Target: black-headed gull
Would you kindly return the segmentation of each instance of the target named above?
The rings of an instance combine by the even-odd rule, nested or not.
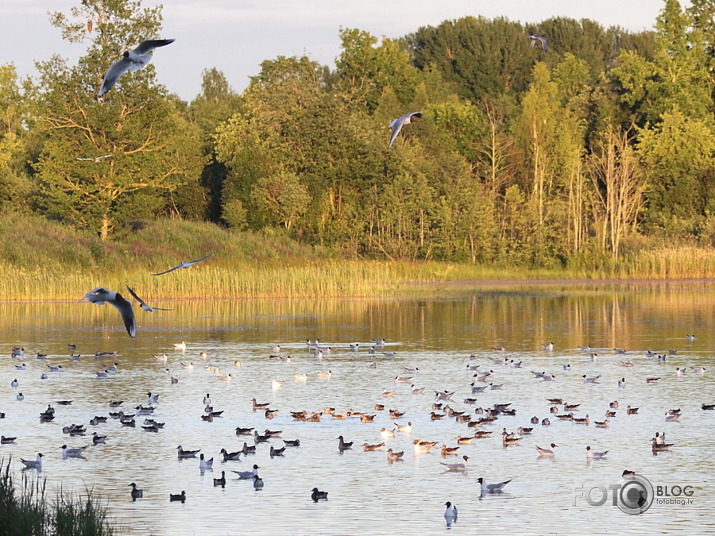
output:
[[[211,470],[213,466],[213,458],[207,459],[206,460],[204,454],[200,454],[200,462],[199,467],[202,472],[207,470]]]
[[[154,274],[150,274],[153,276],[157,276],[172,272],[178,269],[185,269],[190,267],[194,264],[202,261],[214,256],[214,252],[206,256],[195,260],[183,262],[180,264],[174,267],[162,272]]]
[[[130,287],[126,286],[127,289],[133,298],[137,300],[140,304],[141,309],[145,311],[152,312],[157,310],[164,311],[168,311],[172,309],[168,309],[155,307],[150,306],[143,301]]]
[[[21,461],[25,467],[23,469],[35,469],[41,472],[42,468],[42,460],[43,454],[39,452],[35,460],[26,460],[21,458]]]
[[[259,467],[254,463],[252,471],[232,471],[237,475],[238,479],[245,480],[252,480],[258,475],[258,471]]]
[[[62,454],[63,458],[74,457],[82,457],[83,452],[89,447],[87,446],[76,448],[68,448],[66,444],[60,447],[62,450]]]
[[[604,459],[607,455],[609,451],[597,452],[593,451],[590,446],[586,446],[586,456],[588,460],[595,459]]]
[[[489,484],[485,482],[481,476],[477,479],[480,484],[482,494],[491,493],[501,493],[503,489],[512,479],[498,483]]]
[[[530,44],[532,48],[536,46],[537,42],[543,50],[546,51],[548,50],[548,39],[545,35],[541,34],[534,34],[529,36]]]
[[[101,97],[111,89],[116,83],[120,76],[128,71],[133,72],[143,67],[149,62],[152,57],[150,53],[155,49],[173,43],[176,39],[160,39],[156,40],[146,40],[142,42],[133,50],[125,51],[122,58],[111,65],[105,75],[98,96]]]
[[[448,500],[445,504],[446,508],[444,513],[444,517],[448,527],[457,521],[458,515],[458,511],[456,506],[451,504]]]
[[[420,112],[412,112],[404,115],[398,118],[393,120],[389,125],[392,130],[390,141],[388,147],[392,147],[393,143],[400,131],[403,126],[412,122],[413,118],[422,118],[424,114]]]
[[[134,338],[136,334],[136,326],[134,312],[131,303],[117,292],[106,289],[102,287],[98,287],[87,293],[81,301],[87,301],[99,305],[103,305],[106,303],[110,303],[119,311],[127,331],[130,337]]]
[[[469,456],[465,455],[461,458],[465,461],[462,462],[451,464],[440,462],[443,466],[447,467],[447,470],[451,472],[466,472],[468,469],[468,464]]]
[[[551,443],[550,448],[548,447],[546,448],[542,448],[537,445],[535,445],[535,447],[541,457],[549,457],[554,456],[557,445],[553,443]]]

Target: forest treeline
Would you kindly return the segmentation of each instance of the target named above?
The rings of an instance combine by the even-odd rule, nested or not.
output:
[[[665,0],[652,31],[636,32],[560,17],[526,25],[500,18],[467,17],[421,28],[399,39],[379,38],[357,28],[340,28],[341,49],[333,69],[306,56],[266,58],[244,92],[234,92],[223,73],[206,65],[200,94],[188,104],[162,87],[151,65],[120,78],[118,85],[99,100],[96,94],[108,66],[125,50],[144,39],[161,35],[161,6],[148,8],[133,0],[86,0],[68,13],[50,13],[50,20],[64,38],[87,48],[75,66],[58,57],[38,63],[38,77],[21,81],[11,63],[0,65],[0,202],[3,211],[38,215],[80,229],[89,229],[105,240],[124,239],[148,220],[167,218],[210,222],[236,230],[275,232],[335,256],[397,260],[434,260],[530,267],[577,267],[611,263],[629,252],[674,245],[711,247],[715,242],[715,129],[713,98],[715,67],[715,0],[693,0],[686,9],[676,0]],[[404,127],[390,149],[390,120],[415,110],[425,116]],[[546,35],[548,47],[528,36]]]

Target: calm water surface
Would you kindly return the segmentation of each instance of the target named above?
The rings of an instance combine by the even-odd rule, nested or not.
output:
[[[712,534],[715,411],[701,411],[701,403],[715,403],[715,286],[705,283],[462,291],[425,299],[287,302],[283,301],[216,301],[151,303],[175,309],[165,313],[138,312],[138,338],[129,340],[114,309],[86,304],[0,304],[0,388],[1,434],[18,437],[17,444],[0,446],[0,455],[19,473],[19,459],[45,453],[43,476],[51,490],[59,486],[81,492],[89,488],[104,498],[121,533],[134,535],[345,534]],[[495,433],[458,450],[471,458],[468,474],[446,473],[439,450],[416,456],[411,441],[419,438],[453,446],[472,430],[450,418],[434,421],[429,417],[436,391],[455,391],[451,407],[464,412],[508,401],[517,413],[482,427]],[[578,496],[594,487],[619,483],[623,469],[635,470],[657,486],[693,486],[692,504],[655,504],[643,515],[627,515],[612,505],[610,492],[605,506],[594,507]],[[94,415],[108,415],[110,399],[124,400],[124,412],[145,403],[147,391],[161,395],[153,418],[167,424],[159,434],[122,426],[115,419],[94,428],[87,423]],[[256,456],[221,464],[219,449],[239,450],[245,439],[234,434],[236,426],[282,431],[282,437],[302,441],[280,458],[269,458],[269,444],[259,444]],[[318,423],[293,421],[289,411],[321,411],[327,407],[378,414],[373,424],[325,417]],[[385,445],[405,452],[405,461],[389,465],[385,451],[362,452],[362,443],[380,443],[380,428],[410,421],[412,433],[399,433]],[[551,396],[582,404],[575,416],[590,415],[590,426],[557,420],[548,410]],[[504,383],[503,389],[471,395],[472,364],[494,370],[493,383]],[[108,436],[107,444],[89,448],[83,459],[62,459],[60,445],[78,447],[89,443],[92,430]],[[214,470],[201,475],[198,459],[177,460],[176,445],[214,457]],[[249,470],[257,462],[266,487],[257,493],[249,482],[236,480],[230,470]],[[502,447],[500,430],[516,431],[518,426],[535,427],[517,446]],[[503,494],[481,497],[476,479],[481,476],[490,483],[511,479]],[[405,366],[420,368],[412,379],[426,394],[412,395],[409,385],[394,382]],[[665,431],[673,452],[651,455],[650,441],[656,431]],[[458,505],[460,520],[448,530],[442,516],[447,499]],[[208,392],[223,417],[204,422],[202,398]],[[317,361],[304,341],[318,339],[333,351]],[[372,339],[383,339],[396,358],[368,354]],[[606,430],[594,426],[615,399],[620,407]],[[280,412],[271,420],[251,408],[254,397]],[[61,429],[71,423],[87,425],[88,436],[69,438]],[[586,464],[585,447],[610,451],[606,460]],[[538,459],[534,445],[561,447],[553,459]],[[396,421],[373,407],[379,402],[406,413]],[[50,403],[57,409],[54,423],[40,423],[39,414]],[[312,487],[329,491],[329,501],[315,504],[309,498]],[[97,378],[95,372],[116,361],[120,370],[106,379]],[[272,344],[279,344],[290,364],[269,359]],[[675,375],[675,367],[706,367],[706,374]],[[682,408],[680,423],[666,423],[664,413],[671,408]],[[145,498],[131,502],[129,482],[144,488]],[[338,434],[355,443],[352,450],[338,454]],[[556,374],[554,383],[534,379],[531,369]],[[645,352],[677,351],[664,364]],[[186,490],[187,503],[169,503],[168,494]],[[522,368],[511,368],[494,362],[498,357],[523,362]],[[231,382],[219,381],[207,365],[234,376]],[[552,418],[552,426],[530,425],[531,416]],[[118,358],[95,360],[96,351],[117,351]],[[225,469],[228,482],[224,489],[211,485]],[[80,361],[69,360],[68,343],[77,344]],[[583,385],[582,374],[601,376],[599,384]],[[9,357],[13,345],[27,349],[23,359]],[[596,361],[578,348],[589,344],[600,355]],[[50,363],[65,369],[40,379]],[[173,343],[187,341],[186,352],[174,351]],[[626,405],[640,408],[638,415],[625,415]],[[309,375],[306,383],[294,380],[297,372]],[[360,352],[349,352],[349,343],[360,343]],[[70,407],[55,404],[62,399],[74,400]],[[554,352],[543,351],[546,342],[554,342]],[[320,378],[316,373],[330,370],[331,379]],[[384,389],[396,391],[393,398],[382,397]],[[650,376],[662,378],[654,385],[644,382]],[[167,352],[166,364],[152,355]],[[281,388],[273,389],[273,380],[286,380]],[[183,369],[180,363],[194,362],[194,370]],[[464,398],[475,396],[476,405],[464,404]],[[625,356],[612,352],[615,347],[627,349]],[[626,378],[626,388],[617,387],[618,378]],[[9,385],[14,377],[21,383],[16,390]],[[507,352],[499,355],[492,348],[504,346]],[[27,398],[16,401],[18,390]],[[374,358],[377,369],[366,366]]]

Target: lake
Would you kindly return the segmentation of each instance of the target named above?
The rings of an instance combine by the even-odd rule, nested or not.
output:
[[[297,301],[179,301],[150,303],[173,311],[148,313],[137,309],[138,329],[134,341],[127,336],[116,309],[84,303],[0,304],[0,353],[5,352],[0,369],[0,433],[18,438],[15,444],[0,446],[0,454],[19,475],[20,459],[44,453],[43,477],[51,490],[92,491],[107,501],[109,513],[122,534],[142,535],[495,534],[699,534],[715,532],[713,489],[715,411],[703,411],[702,403],[715,404],[715,286],[711,281],[631,284],[437,289],[428,297]],[[655,492],[653,505],[641,515],[630,515],[612,504],[626,468],[651,481]],[[148,392],[160,395],[152,417],[166,426],[157,433],[142,430],[143,415],[132,429],[114,419],[92,427],[89,419],[110,414],[109,400],[121,400],[124,413],[146,402]],[[516,415],[499,415],[495,421],[473,429],[451,417],[431,420],[436,391],[455,392],[446,405],[479,418],[474,410],[508,403]],[[271,458],[268,449],[284,447],[280,437],[258,445],[256,454],[222,464],[219,450],[236,451],[254,438],[236,435],[235,427],[281,430],[283,439],[300,439],[300,447],[287,447],[284,456]],[[290,411],[324,412],[326,407],[377,415],[372,423],[323,415],[320,422],[294,421]],[[588,425],[557,419],[547,398],[559,398],[579,406],[573,416],[590,420]],[[412,432],[396,432],[381,451],[363,452],[362,443],[381,443],[380,429],[411,422]],[[81,458],[63,459],[60,446],[92,445],[92,431],[109,436],[105,445],[90,446]],[[440,445],[457,446],[457,437],[471,435],[478,429],[494,433],[459,447],[458,456],[441,457]],[[198,459],[177,459],[178,444],[214,459],[213,471],[200,472]],[[256,463],[266,486],[259,491],[230,471],[248,471]],[[493,370],[492,376],[475,385],[503,384],[502,389],[471,394],[475,372]],[[501,431],[517,432],[517,427],[534,427],[517,445],[503,447]],[[510,480],[501,494],[480,495],[479,476],[492,483]],[[442,518],[446,500],[458,505],[460,519],[449,529]],[[672,450],[652,455],[651,437],[663,431]],[[61,428],[73,423],[87,426],[86,437],[68,437]],[[457,463],[463,454],[469,456],[467,472],[448,472],[442,463]],[[615,399],[620,404],[606,429],[595,427]],[[271,420],[251,406],[253,397],[279,412]],[[432,453],[415,454],[413,440],[437,441]],[[208,392],[219,417],[205,421],[203,398]],[[609,453],[605,459],[587,463],[586,446]],[[544,446],[558,444],[556,456],[539,458],[535,445]],[[57,410],[53,422],[40,422],[39,414],[50,404]],[[327,501],[313,502],[309,496],[313,487],[330,492]],[[405,452],[403,461],[388,464],[386,448]],[[129,482],[145,490],[143,499],[131,501]],[[679,422],[665,422],[666,410],[681,409]],[[95,373],[116,362],[119,370],[99,379]],[[186,503],[169,502],[168,495],[186,490]],[[339,434],[354,445],[341,454],[338,449]],[[305,342],[320,339],[322,359]],[[223,470],[227,472],[225,488],[212,486]],[[10,358],[12,347],[25,347],[24,358]],[[533,416],[551,419],[551,426],[529,423]],[[542,381],[532,371],[554,374],[555,381]],[[369,354],[373,341],[385,338],[386,345]],[[117,352],[118,357],[95,359],[95,352]],[[390,419],[389,408],[405,412],[403,417]],[[584,383],[583,376],[600,376],[596,383]],[[638,414],[626,415],[626,406],[639,407]],[[410,385],[425,388],[423,394],[413,394]],[[49,365],[61,365],[62,372],[49,372]],[[185,340],[185,352],[173,347]],[[217,379],[230,372],[231,382]],[[166,352],[166,362],[153,357]],[[291,360],[270,359],[271,353]]]

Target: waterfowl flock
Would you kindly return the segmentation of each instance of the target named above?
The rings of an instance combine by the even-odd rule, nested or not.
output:
[[[435,508],[449,498],[460,503],[460,523],[479,514],[465,507],[465,499],[448,494],[451,485],[466,486],[487,501],[509,496],[517,500],[529,492],[530,478],[512,467],[512,459],[527,459],[530,464],[591,463],[619,479],[626,465],[647,476],[654,459],[678,456],[682,431],[715,407],[715,400],[708,398],[709,377],[704,367],[694,368],[682,352],[666,362],[644,352],[628,351],[629,367],[623,369],[617,352],[601,349],[596,363],[588,353],[551,346],[511,353],[507,347],[464,353],[423,354],[398,347],[403,343],[382,340],[378,348],[395,347],[396,352],[369,353],[370,343],[330,342],[330,352],[315,353],[325,342],[262,341],[260,347],[238,356],[215,345],[205,350],[200,342],[165,344],[146,350],[145,359],[116,352],[99,352],[73,360],[70,355],[43,351],[41,361],[29,360],[23,370],[13,361],[4,368],[6,394],[14,397],[21,384],[28,401],[43,406],[33,419],[60,424],[40,431],[49,447],[31,450],[25,446],[30,440],[21,427],[6,427],[12,419],[0,420],[3,441],[26,470],[52,475],[57,464],[88,463],[119,447],[142,448],[142,457],[163,461],[171,449],[171,467],[195,476],[177,490],[164,490],[138,472],[129,474],[122,484],[129,502],[157,497],[189,507],[201,486],[228,494],[262,490],[262,497],[284,488],[293,464],[310,455],[321,461],[307,470],[315,479],[301,493],[321,508],[345,500],[345,490],[334,486],[335,480],[321,478],[322,464],[340,464],[347,473],[353,464],[372,467],[362,478],[383,477],[418,466],[445,486],[426,499],[426,507]],[[682,407],[661,406],[656,398],[631,392],[666,391],[685,381],[702,386],[702,400],[683,401]],[[46,359],[53,364],[51,399],[38,400],[38,371],[47,369]],[[221,381],[219,370],[232,365],[239,356],[243,366],[233,373],[233,382]],[[629,445],[619,444],[611,430],[638,429]],[[87,383],[106,396],[100,404],[88,389],[64,390],[63,385],[78,386]],[[456,507],[449,503],[443,517],[451,525],[457,521]],[[138,363],[146,370],[139,381],[126,382]],[[5,397],[3,413],[25,412]],[[180,435],[178,447],[166,448],[164,437]],[[201,368],[181,366],[197,356],[203,360]],[[8,360],[24,359],[15,348],[8,350]],[[167,408],[181,404],[180,416]],[[569,370],[563,369],[560,359],[569,359]],[[192,432],[181,435],[189,421]],[[660,427],[667,427],[668,444]],[[201,481],[203,471],[211,476]]]

